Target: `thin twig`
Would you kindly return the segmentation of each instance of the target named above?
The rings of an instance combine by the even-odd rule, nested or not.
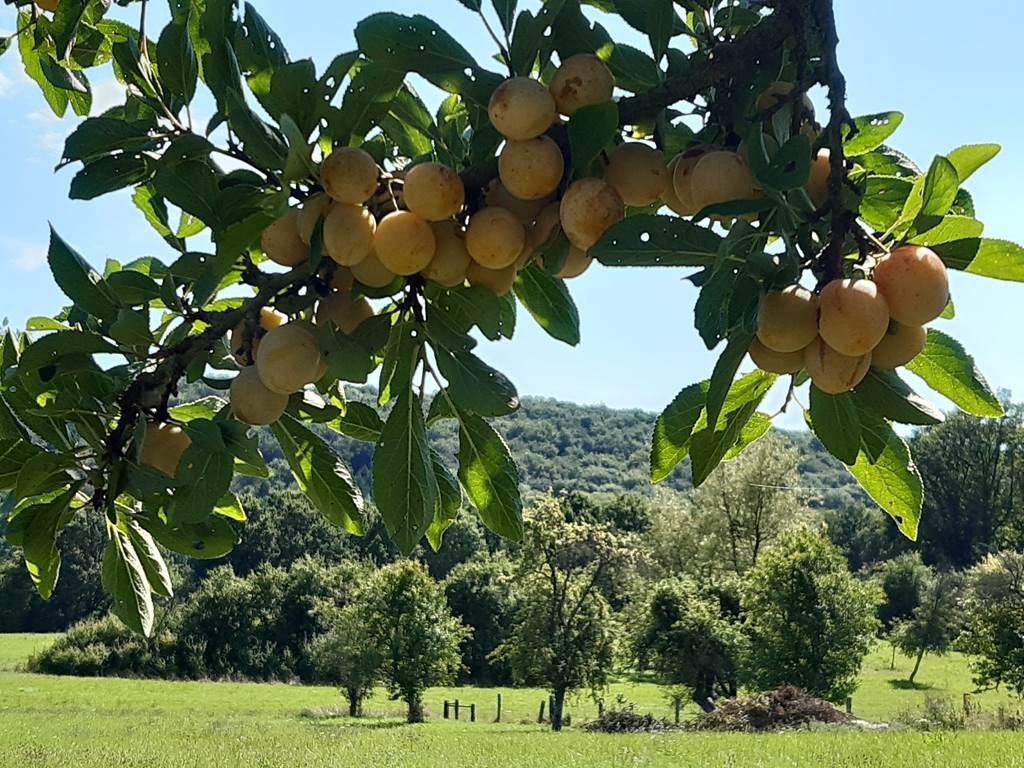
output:
[[[488,21],[481,5],[477,12],[487,31],[499,50],[506,63],[511,77],[515,77],[515,73],[512,68],[510,49],[503,44]]]

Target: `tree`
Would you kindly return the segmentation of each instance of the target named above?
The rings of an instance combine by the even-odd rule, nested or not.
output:
[[[639,658],[649,660],[663,685],[683,687],[691,691],[693,700],[706,711],[714,710],[713,700],[720,697],[736,697],[739,671],[745,640],[738,618],[728,614],[715,596],[701,594],[691,581],[678,580],[663,582],[656,587],[649,600],[634,650]]]
[[[461,664],[460,646],[470,635],[469,630],[451,614],[442,587],[432,579],[421,565],[406,560],[382,567],[361,593],[368,639],[381,655],[380,675],[391,696],[407,704],[407,718],[410,723],[422,722],[424,718],[423,695],[427,687],[452,684]]]
[[[759,558],[778,538],[787,527],[798,525],[809,517],[809,511],[800,501],[796,468],[797,452],[776,435],[769,435],[754,444],[738,458],[720,466],[694,494],[693,503],[700,515],[707,516],[715,550],[713,556],[719,565],[740,576],[757,564]]]
[[[519,570],[514,597],[515,611],[510,634],[495,652],[495,658],[507,662],[518,685],[544,685],[551,693],[550,721],[553,730],[562,730],[564,705],[568,693],[582,689],[597,690],[605,684],[613,659],[613,635],[610,607],[598,588],[602,578],[629,554],[624,543],[606,527],[589,521],[568,522],[564,506],[551,497],[540,500],[529,512],[524,543],[519,554]]]
[[[481,555],[458,565],[450,572],[444,582],[445,596],[453,614],[473,632],[464,644],[462,663],[470,680],[478,684],[506,684],[510,678],[507,668],[492,655],[496,648],[508,638],[512,616],[511,597],[514,573],[511,562],[502,554],[491,556]]]
[[[1019,696],[1024,696],[1024,584],[1024,554],[1008,551],[989,556],[969,572],[964,627],[964,631],[957,643],[959,650],[971,655],[975,684],[984,689],[1005,686]]]
[[[933,575],[930,569],[922,563],[919,552],[910,552],[878,564],[874,570],[874,575],[884,595],[884,602],[879,606],[878,615],[883,631],[890,632],[898,622],[910,618],[921,604],[923,595],[929,584]]]
[[[911,441],[918,467],[929,488],[923,508],[929,522],[922,531],[921,548],[926,561],[953,568],[968,568],[987,555],[1005,547],[1020,547],[1024,542],[1024,532],[1018,511],[1024,498],[1024,462],[1017,459],[1024,454],[1024,429],[1020,407],[1011,407],[1007,415],[1001,418],[977,419],[961,414],[951,416],[945,423],[919,432]]]
[[[895,644],[905,654],[916,658],[908,680],[910,684],[914,682],[925,653],[943,655],[951,649],[961,629],[961,616],[959,610],[959,601],[962,579],[958,574],[947,571],[928,576],[919,604],[910,617],[899,622],[895,630]]]
[[[50,3],[19,3],[13,46],[54,114],[90,112],[89,75],[110,65],[125,88],[123,103],[80,124],[65,142],[62,165],[76,166],[69,196],[88,200],[123,188],[168,247],[160,257],[119,253],[99,272],[53,229],[47,262],[69,305],[54,318],[33,319],[31,332],[7,330],[0,352],[0,491],[13,491],[8,540],[19,548],[40,595],[51,596],[59,573],[61,535],[73,517],[95,515],[108,535],[103,570],[117,616],[143,635],[152,632],[157,601],[173,592],[161,549],[211,559],[230,553],[245,512],[231,490],[233,476],[270,473],[252,426],[268,426],[297,486],[328,521],[355,535],[367,530],[363,490],[322,435],[323,425],[372,445],[372,497],[389,538],[407,555],[425,538],[435,549],[466,498],[492,533],[515,540],[523,535],[519,471],[491,420],[519,407],[517,388],[476,354],[474,330],[491,341],[513,336],[518,305],[552,337],[573,346],[580,341],[580,317],[565,281],[593,265],[691,267],[700,290],[693,326],[719,358],[709,379],[684,388],[658,419],[651,451],[651,478],[661,481],[688,457],[694,486],[766,432],[772,417],[757,410],[780,375],[792,375],[787,404],[807,371],[811,429],[909,537],[917,536],[923,490],[920,474],[892,423],[930,424],[943,418],[885,365],[905,365],[965,411],[995,418],[1003,409],[960,344],[939,330],[923,330],[947,306],[947,268],[1014,280],[1021,247],[980,237],[972,199],[961,185],[1000,149],[994,145],[961,146],[923,170],[887,145],[903,114],[849,115],[832,1],[706,2],[699,13],[660,1],[651,17],[634,2],[607,11],[649,34],[650,52],[619,45],[572,0],[513,15],[508,4],[474,8],[493,33],[503,73],[480,64],[434,18],[377,12],[355,26],[355,48],[322,68],[291,54],[252,2],[210,0],[176,5],[164,30],[144,29],[145,1],[136,28],[105,18],[112,4],[96,1],[84,13],[48,13]],[[443,421],[457,430],[459,447],[453,463],[433,451],[427,425]],[[378,408],[345,401],[340,385],[378,379]],[[202,84],[216,106],[216,120],[199,130],[188,108]],[[204,379],[228,395],[174,404],[183,383]],[[448,93],[432,110],[405,79],[420,76]],[[820,126],[805,93],[818,84],[828,89],[829,109]],[[748,349],[760,369],[738,375]]]
[[[805,529],[784,534],[776,548],[766,553],[761,562],[748,573],[742,601],[750,648],[744,674],[750,686],[763,690],[790,684],[832,701],[842,701],[855,690],[857,673],[873,642],[878,623],[875,613],[882,597],[877,587],[851,576],[839,551],[821,534]]]
[[[369,632],[370,622],[364,605],[353,604],[332,610],[327,610],[327,631],[313,640],[309,651],[318,679],[339,685],[349,704],[349,716],[361,717],[364,698],[371,693],[380,676],[382,661],[381,651],[373,643]]]

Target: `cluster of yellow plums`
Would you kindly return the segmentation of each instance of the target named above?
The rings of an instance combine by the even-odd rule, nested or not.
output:
[[[906,365],[922,351],[926,342],[926,324],[942,314],[950,299],[946,266],[935,252],[925,246],[905,245],[880,256],[869,278],[839,279],[827,283],[818,295],[798,285],[767,295],[760,305],[757,335],[749,351],[752,361],[762,370],[782,374],[794,374],[805,368],[813,384],[824,392],[835,395],[850,391],[864,379],[870,367],[893,368]]]

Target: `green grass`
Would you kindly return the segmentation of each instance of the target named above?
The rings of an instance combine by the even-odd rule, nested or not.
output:
[[[442,768],[500,766],[642,766],[679,768],[689,766],[825,766],[835,768],[981,766],[1024,766],[1024,734],[826,731],[768,735],[696,734],[605,736],[575,730],[553,735],[534,722],[543,692],[532,690],[464,688],[431,690],[426,700],[430,723],[410,727],[401,722],[401,705],[379,694],[367,706],[373,717],[359,722],[330,714],[343,705],[336,689],[312,686],[62,678],[5,671],[0,672],[0,768],[31,766],[246,766],[341,766]],[[888,681],[906,676],[906,661],[898,659],[895,673],[888,669],[889,657],[883,646],[867,661],[863,684],[854,699],[858,714],[878,720],[918,705],[928,691],[899,689]],[[959,697],[971,684],[962,658],[927,659],[919,678],[934,693]],[[613,685],[608,701],[620,690],[642,710],[668,714],[669,708],[657,686],[646,684]],[[0,665],[9,670],[50,638],[23,636],[0,636]],[[479,705],[477,724],[439,720],[445,697]],[[570,707],[576,721],[594,716],[594,703],[582,698]],[[497,691],[504,695],[504,723],[492,723]],[[1009,699],[995,693],[981,698],[987,706]]]
[[[60,636],[57,634],[1,634],[0,639],[0,671],[12,671],[23,667],[30,656],[45,648]]]

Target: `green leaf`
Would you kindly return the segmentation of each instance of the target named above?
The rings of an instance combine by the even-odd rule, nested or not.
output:
[[[427,294],[433,312],[444,312],[452,326],[466,333],[475,325],[485,337],[493,341],[503,338],[512,338],[515,326],[515,302],[508,297],[498,297],[489,289],[479,286],[462,286],[451,289],[443,289],[429,284]]]
[[[860,204],[860,215],[863,220],[878,231],[884,232],[894,225],[900,218],[906,204],[914,188],[913,182],[905,178],[896,176],[872,175],[867,179],[864,195]]]
[[[651,56],[636,48],[622,43],[616,43],[607,63],[615,79],[616,87],[635,93],[641,93],[653,89],[660,83],[661,75],[658,65]]]
[[[480,416],[505,416],[518,410],[520,403],[516,388],[508,378],[485,363],[468,350],[448,347],[436,341],[433,345],[434,354],[440,372],[448,382],[448,393],[460,408]]]
[[[947,215],[936,222],[931,228],[919,233],[913,233],[907,239],[907,243],[926,245],[932,247],[937,245],[965,239],[979,238],[984,229],[983,223],[973,218],[956,215]]]
[[[729,391],[716,423],[712,424],[708,422],[706,409],[702,414],[694,428],[690,444],[691,466],[694,486],[699,486],[735,446],[742,444],[745,429],[768,391],[777,379],[777,375],[756,371],[735,381]]]
[[[377,442],[384,427],[384,423],[377,411],[368,405],[360,402],[351,402],[346,405],[345,413],[334,422],[333,426],[345,435],[354,439],[369,442]]]
[[[68,330],[49,334],[30,344],[25,350],[19,362],[19,370],[23,375],[57,363],[62,356],[72,354],[116,353],[119,349],[111,344],[98,334],[84,331]]]
[[[356,25],[355,35],[360,51],[373,60],[387,63],[396,68],[411,72],[444,72],[476,67],[476,63],[470,53],[445,30],[433,20],[421,15],[405,16],[396,13],[382,12],[367,17]]]
[[[198,523],[186,524],[172,528],[157,516],[148,516],[140,519],[140,524],[163,546],[171,551],[197,559],[219,559],[230,553],[239,540],[237,535],[226,518],[217,516]]]
[[[589,250],[589,254],[605,266],[676,266],[705,267],[715,263],[722,238],[710,230],[676,216],[638,215],[626,219],[610,228],[599,241]]]
[[[672,0],[646,0],[646,31],[650,40],[655,61],[660,61],[667,51],[668,45],[673,33],[673,27],[676,17]]]
[[[360,65],[353,76],[343,97],[340,109],[331,113],[327,134],[343,145],[359,145],[373,126],[374,121],[387,110],[388,105],[402,87],[404,76],[403,71],[381,63],[371,62]]]
[[[946,417],[940,410],[918,395],[892,370],[871,368],[865,378],[854,390],[853,396],[858,406],[883,418],[900,423],[916,425],[934,425],[943,422]]]
[[[584,106],[577,110],[569,120],[568,133],[573,169],[577,176],[587,175],[592,163],[618,133],[618,108],[615,102],[610,101]]]
[[[523,530],[522,502],[519,490],[519,473],[508,447],[498,433],[482,417],[459,410],[459,429],[458,476],[470,502],[478,511],[484,524],[492,531],[506,538],[517,541],[521,539]]]
[[[87,163],[71,180],[69,198],[75,200],[90,200],[113,191],[145,182],[151,174],[148,160],[142,155],[121,154],[103,157]]]
[[[112,611],[132,630],[147,637],[151,634],[154,620],[154,609],[151,589],[142,560],[130,536],[119,527],[107,524],[109,539],[103,556],[102,581],[104,588],[112,598]]]
[[[287,414],[271,426],[299,487],[310,499],[327,520],[356,535],[361,535],[363,531],[363,497],[347,468],[326,442],[295,419]]]
[[[189,13],[167,25],[161,33],[157,43],[156,54],[161,83],[167,93],[181,100],[182,105],[191,103],[195,94],[198,78],[198,61],[188,29]]]
[[[517,0],[491,0],[493,6],[501,24],[503,30],[505,31],[506,35],[511,34],[516,12]]]
[[[921,210],[919,216],[945,216],[953,204],[960,182],[957,170],[949,160],[942,156],[936,156],[925,178],[923,190]]]
[[[106,277],[108,285],[118,296],[124,304],[131,306],[144,305],[160,297],[160,287],[151,277],[138,271],[126,269],[114,272]]]
[[[439,492],[431,461],[420,399],[409,386],[401,391],[385,425],[375,449],[372,469],[374,498],[391,538],[406,556],[414,549],[433,521],[436,501]]]
[[[247,516],[237,496],[231,492],[227,492],[217,503],[214,509],[214,514],[238,522],[246,522]]]
[[[440,550],[443,534],[457,518],[462,506],[462,494],[459,482],[444,464],[437,452],[431,449],[431,461],[439,492],[436,500],[433,520],[426,533],[426,537],[431,547],[435,552]]]
[[[932,249],[940,256],[947,267],[986,277],[1017,282],[1024,282],[1024,247],[1010,241],[990,238],[970,238],[935,244]]]
[[[923,501],[923,487],[920,475],[911,457],[906,443],[894,432],[889,424],[882,420],[861,423],[866,442],[870,442],[871,448],[862,447],[855,463],[848,468],[851,474],[874,500],[896,521],[901,532],[911,540],[916,540]]]
[[[173,587],[169,570],[151,534],[147,531],[135,520],[128,520],[122,523],[123,529],[128,535],[145,573],[151,591],[155,594],[168,598],[173,596]]]
[[[567,288],[564,280],[557,278],[545,269],[536,264],[532,264],[517,274],[514,286],[515,295],[540,326],[551,336],[572,346],[576,346],[580,341],[580,320],[578,310]]]
[[[908,370],[921,377],[930,388],[949,399],[963,410],[976,416],[997,417],[1004,414],[1003,407],[976,366],[973,359],[956,340],[936,329],[928,329],[926,345],[923,351],[906,366]]]
[[[88,313],[104,320],[112,321],[116,318],[118,301],[116,296],[103,279],[92,267],[51,228],[51,235],[47,259],[55,281],[69,299]]]
[[[750,347],[755,335],[753,332],[739,332],[731,335],[725,349],[718,358],[710,379],[705,403],[706,419],[709,424],[716,424],[726,399],[730,392],[737,372]]]
[[[997,144],[975,144],[961,146],[950,152],[947,156],[957,173],[961,184],[965,183],[969,177],[998,154],[1001,150],[1001,146]]]
[[[692,432],[704,409],[709,380],[698,384],[693,384],[683,389],[657,419],[654,430],[651,454],[651,477],[653,482],[659,482],[668,476],[678,464],[687,456]]]
[[[861,442],[861,423],[851,394],[829,395],[812,384],[810,389],[809,420],[814,433],[829,452],[845,464],[851,465],[856,462]]]
[[[53,37],[57,58],[62,61],[67,58],[75,40],[81,21],[91,3],[87,0],[65,0],[57,5],[50,28],[50,33]]]
[[[193,441],[183,454],[175,472],[176,489],[173,503],[168,513],[169,524],[176,526],[183,524],[201,522],[209,517],[220,498],[228,491],[234,472],[232,456],[226,451],[220,427],[201,418],[188,423],[186,430]]]
[[[66,139],[63,152],[63,158],[68,161],[93,159],[117,151],[129,152],[143,150],[155,143],[153,138],[154,124],[147,120],[131,121],[108,117],[92,117],[83,121]]]
[[[419,362],[423,343],[419,326],[415,322],[407,321],[393,325],[384,354],[380,375],[378,403],[385,406],[397,393],[409,388],[414,371]]]
[[[854,136],[844,139],[844,152],[847,157],[856,157],[867,153],[878,148],[893,133],[898,129],[904,118],[903,113],[896,111],[889,111],[861,116],[854,119],[857,130]]]
[[[547,32],[565,4],[566,0],[546,0],[535,16],[528,11],[522,11],[517,18],[512,38],[510,54],[512,71],[519,75],[528,75],[532,70],[542,46],[542,42]]]
[[[52,595],[59,574],[61,559],[56,543],[57,537],[75,515],[71,505],[81,485],[77,483],[69,489],[51,492],[18,505],[12,510],[7,527],[7,537],[10,542],[22,548],[26,567],[36,589],[43,599],[49,599]]]

